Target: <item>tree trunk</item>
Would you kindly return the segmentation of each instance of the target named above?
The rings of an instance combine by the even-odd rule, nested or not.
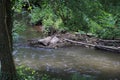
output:
[[[1,0],[0,3],[0,52],[1,68],[1,73],[0,80],[17,80],[13,78],[16,78],[16,72],[14,63],[12,55],[12,27],[11,12],[11,5],[10,1],[12,0]]]

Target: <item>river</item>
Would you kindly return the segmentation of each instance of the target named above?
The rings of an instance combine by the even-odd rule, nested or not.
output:
[[[92,49],[82,47],[78,46],[73,46],[65,48],[53,49],[36,48],[25,46],[18,46],[14,48],[14,52],[13,52],[15,63],[18,65],[25,65],[37,70],[40,70],[48,72],[61,74],[62,73],[79,73],[85,75],[89,75],[94,76],[96,80],[120,80],[120,54],[116,53],[114,53],[103,51]],[[34,32],[25,32],[24,35],[22,33],[22,38],[20,42],[20,39],[18,43],[25,43],[27,39],[30,39],[35,38],[39,36],[40,35],[32,30],[33,29],[29,30]]]

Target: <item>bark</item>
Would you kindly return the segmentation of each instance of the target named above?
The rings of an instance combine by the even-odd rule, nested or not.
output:
[[[1,73],[0,80],[17,80],[15,79],[16,77],[16,72],[14,63],[12,55],[12,24],[11,20],[12,22],[11,17],[11,5],[10,0],[1,0],[0,3],[0,12],[1,10],[0,15],[0,52],[1,68]]]

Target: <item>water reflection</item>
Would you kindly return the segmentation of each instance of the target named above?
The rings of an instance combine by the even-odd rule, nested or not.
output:
[[[39,70],[43,70],[55,72],[59,72],[60,70],[70,72],[74,72],[78,71],[84,74],[90,74],[100,76],[111,76],[119,78],[120,72],[120,54],[114,53],[105,52],[91,49],[88,49],[80,47],[68,47],[70,48],[53,49],[42,49],[36,48],[38,49],[32,48],[16,48],[14,52],[13,51],[16,64],[20,64],[19,65],[23,64],[35,69]]]

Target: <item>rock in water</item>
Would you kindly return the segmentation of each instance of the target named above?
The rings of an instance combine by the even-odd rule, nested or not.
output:
[[[60,39],[55,36],[51,39],[50,44],[57,44],[55,43],[59,42]]]
[[[47,46],[48,45],[49,45],[50,40],[51,42],[52,37],[50,35],[49,37],[42,39],[38,40],[38,42],[42,43]]]

